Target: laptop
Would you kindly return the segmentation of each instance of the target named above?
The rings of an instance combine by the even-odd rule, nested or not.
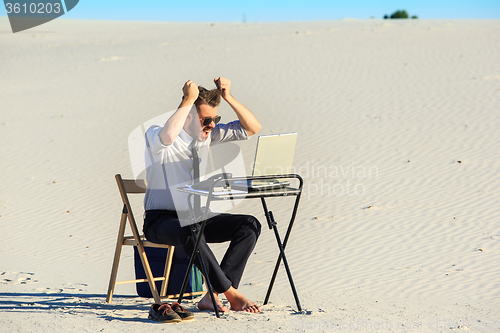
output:
[[[257,147],[254,162],[252,176],[259,176],[280,175],[292,173],[293,167],[293,160],[297,137],[297,133],[282,133],[284,134],[264,135],[258,137]],[[278,179],[260,180],[235,181],[231,187],[234,189],[239,189],[248,191],[253,190],[264,190],[282,188],[290,185],[289,179],[279,178]]]

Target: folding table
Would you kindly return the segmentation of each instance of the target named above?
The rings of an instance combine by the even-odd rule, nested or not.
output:
[[[303,180],[298,174],[287,174],[285,175],[259,176],[225,179],[220,179],[214,182],[210,188],[206,191],[193,189],[190,187],[179,187],[178,191],[188,193],[188,204],[191,217],[191,228],[196,242],[183,283],[178,300],[179,304],[182,301],[184,292],[186,288],[189,276],[195,258],[198,254],[202,267],[202,272],[206,280],[209,291],[217,317],[220,317],[213,293],[201,253],[198,250],[201,237],[197,237],[204,232],[205,225],[208,215],[210,205],[211,201],[242,199],[260,198],[269,228],[273,230],[280,251],[264,302],[267,305],[282,259],[284,264],[290,285],[299,311],[303,311],[302,310],[285,253],[285,250],[297,212],[303,185]],[[215,192],[215,188],[223,186],[226,182],[254,180],[271,180],[274,179],[298,179],[299,187],[287,187],[275,189],[247,191],[249,192],[237,191]],[[268,210],[265,198],[272,197],[286,197],[289,196],[296,196],[292,214],[289,223],[283,243],[281,240],[272,211]],[[195,216],[193,205],[191,203],[192,196],[207,196],[207,201],[203,216]]]

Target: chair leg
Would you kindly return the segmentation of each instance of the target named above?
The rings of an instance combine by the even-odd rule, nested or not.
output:
[[[170,246],[168,249],[164,273],[164,279],[162,283],[160,294],[161,298],[162,297],[166,296],[171,268],[173,259],[174,249],[175,251],[175,246]]]
[[[142,263],[152,294],[155,301],[155,303],[161,304],[161,299],[158,293],[154,279],[144,248],[143,244],[139,241],[137,245],[137,249],[139,253]]]
[[[131,229],[134,237],[137,243],[137,249],[149,284],[155,303],[161,304],[161,299],[159,295],[149,263],[145,252],[144,247],[141,241],[141,237],[139,233],[133,216],[131,211],[127,211],[129,223]]]
[[[123,244],[125,228],[126,224],[127,214],[123,211],[122,215],[118,235],[113,263],[108,289],[106,300],[107,303],[111,303],[116,282],[117,274],[121,253],[121,251]]]

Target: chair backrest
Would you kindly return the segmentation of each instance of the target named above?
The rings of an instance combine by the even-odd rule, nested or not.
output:
[[[121,179],[123,183],[123,186],[125,193],[145,193],[147,185],[145,179],[136,179],[138,180],[130,179]]]
[[[132,212],[132,208],[127,194],[138,194],[145,193],[147,185],[146,180],[142,179],[123,179],[120,174],[115,175],[115,176],[122,200],[125,206],[126,210],[124,213],[128,214],[129,219],[131,219],[131,221],[135,226],[135,221],[134,216]]]

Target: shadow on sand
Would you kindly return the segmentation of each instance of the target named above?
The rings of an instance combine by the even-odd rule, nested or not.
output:
[[[131,295],[114,295],[113,299],[115,303],[109,304],[105,302],[106,294],[59,293],[12,293],[4,292],[0,294],[0,312],[22,312],[39,313],[50,312],[59,310],[70,314],[79,315],[91,312],[100,318],[110,321],[118,320],[125,322],[152,322],[146,318],[152,300]],[[125,317],[119,313],[125,310],[133,311],[135,312],[139,311],[145,314],[143,318],[133,317]]]

